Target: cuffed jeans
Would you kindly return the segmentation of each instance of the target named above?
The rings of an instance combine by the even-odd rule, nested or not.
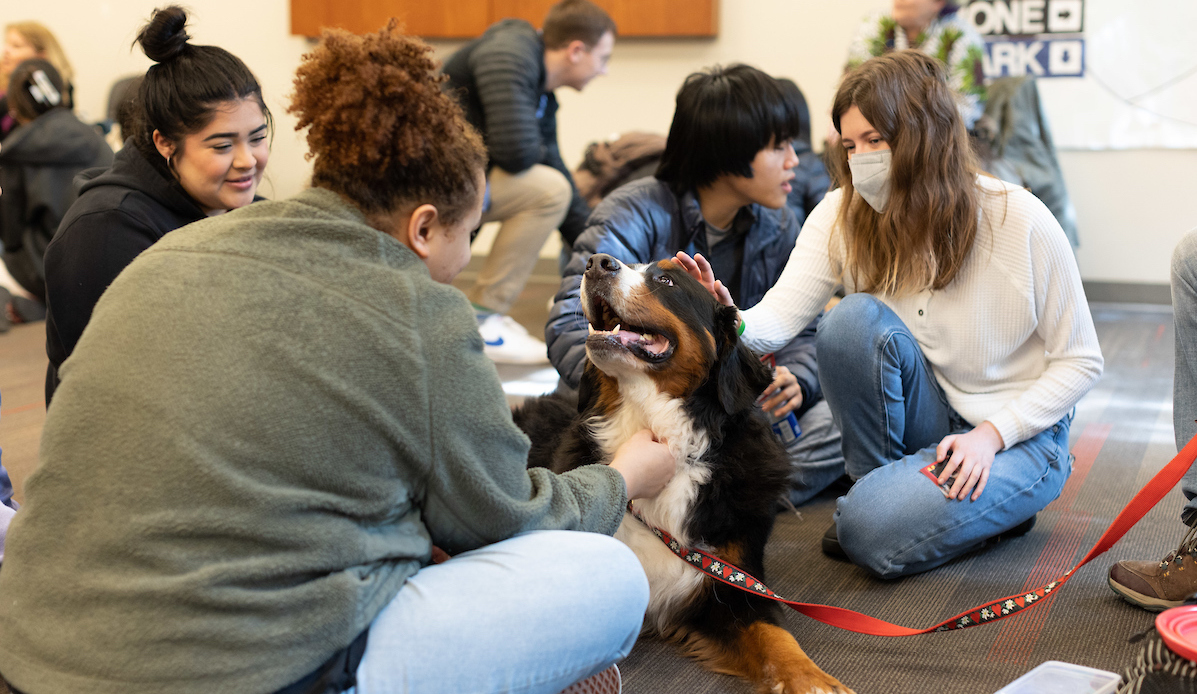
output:
[[[824,395],[841,433],[846,470],[855,483],[849,492],[838,500],[835,517],[840,545],[853,562],[884,579],[927,571],[980,546],[984,541],[1027,520],[1059,496],[1071,470],[1068,442],[1071,414],[1039,434],[996,454],[986,486],[979,500],[949,501],[921,469],[935,462],[936,445],[947,435],[967,432],[972,428],[949,404],[914,336],[892,310],[870,294],[850,294],[824,317],[817,335],[817,356]]]
[[[468,295],[471,302],[497,313],[507,314],[524,287],[534,268],[541,249],[553,231],[558,229],[567,213],[573,192],[570,182],[562,173],[546,165],[537,164],[522,172],[513,174],[495,166],[488,175],[491,205],[481,218],[482,223],[501,221],[502,225]]]
[[[1171,288],[1174,317],[1175,364],[1174,369],[1174,432],[1177,449],[1182,449],[1197,432],[1197,339],[1197,228],[1186,234],[1173,251],[1171,263]],[[1197,465],[1191,467],[1180,483],[1187,501],[1182,512],[1182,520],[1189,525],[1197,524]]]
[[[648,582],[637,558],[624,544],[608,536],[585,532],[541,531],[526,534],[453,557],[442,564],[430,565],[413,575],[371,624],[365,653],[357,672],[356,694],[389,694],[420,692],[554,694],[626,657],[637,639],[649,597]]]

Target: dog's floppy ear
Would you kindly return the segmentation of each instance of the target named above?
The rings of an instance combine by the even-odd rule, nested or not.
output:
[[[716,310],[715,335],[717,355],[715,365],[718,400],[728,415],[750,408],[772,380],[768,369],[739,339],[737,332],[738,308],[720,305]]]
[[[599,393],[599,386],[597,380],[596,368],[587,357],[584,364],[582,376],[579,381],[577,409],[580,415],[586,413],[597,401]]]

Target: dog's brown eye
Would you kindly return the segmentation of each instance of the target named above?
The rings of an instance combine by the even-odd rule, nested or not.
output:
[[[662,275],[655,278],[657,282],[658,282],[667,286],[674,286],[674,282],[669,276]]]

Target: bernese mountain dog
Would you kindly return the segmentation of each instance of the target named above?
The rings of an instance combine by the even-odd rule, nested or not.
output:
[[[672,553],[644,523],[665,530],[685,546],[701,548],[764,581],[763,559],[778,503],[788,486],[789,468],[784,451],[755,402],[771,381],[770,371],[738,340],[736,308],[721,305],[673,260],[631,267],[604,253],[590,257],[581,285],[582,309],[589,323],[586,365],[576,404],[557,394],[529,400],[513,414],[533,443],[528,464],[563,472],[583,465],[609,462],[616,449],[639,429],[649,428],[672,449],[677,465],[675,476],[656,498],[635,500],[632,505],[643,521],[627,513],[615,536],[635,551],[648,577],[651,592],[643,632],[674,641],[712,670],[747,678],[763,692],[797,694],[851,691],[817,667],[782,626],[778,603],[714,581]]]

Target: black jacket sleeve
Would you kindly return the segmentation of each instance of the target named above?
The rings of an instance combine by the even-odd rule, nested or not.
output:
[[[538,80],[543,66],[537,64],[538,56],[517,40],[494,40],[479,46],[470,56],[471,70],[473,74],[485,124],[485,139],[491,163],[510,173],[519,173],[544,160],[546,155],[546,145],[536,116],[542,93]]]
[[[564,174],[566,181],[570,181],[570,189],[574,192],[570,200],[570,207],[565,213],[565,219],[560,225],[561,239],[567,246],[572,246],[587,228],[587,220],[590,216],[590,207],[579,192],[577,183],[573,182],[573,174],[566,168],[557,145],[557,129],[554,122],[553,131],[553,140],[548,140],[549,144],[545,163]]]
[[[62,228],[47,249],[45,258],[46,272],[47,305],[53,317],[52,324],[47,324],[47,349],[52,366],[60,365],[72,352],[89,320],[99,298],[125,267],[158,239],[159,233],[140,220],[118,209],[108,209],[80,216]]]

